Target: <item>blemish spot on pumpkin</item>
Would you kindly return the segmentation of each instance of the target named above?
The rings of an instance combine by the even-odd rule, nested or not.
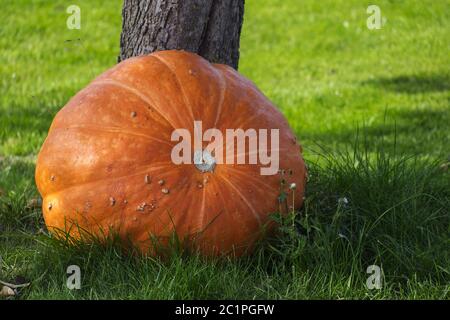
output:
[[[133,119],[134,118],[138,115],[137,114],[134,110],[133,113],[132,111],[130,115]]]
[[[146,206],[147,206],[147,203],[145,202],[139,205],[138,206],[136,210],[136,211],[140,211],[142,212],[144,211]]]
[[[123,200],[123,202],[125,205],[129,203],[128,202],[125,198],[125,200]]]
[[[151,183],[151,179],[150,175],[146,175],[144,179],[144,181],[146,184],[150,184]]]
[[[114,206],[116,202],[115,198],[114,197],[110,197],[109,199],[111,207],[112,206]]]
[[[188,73],[193,76],[195,76],[197,72],[195,70],[189,69]]]
[[[86,201],[84,207],[83,213],[86,213],[91,209],[92,205],[90,202],[91,201]]]
[[[135,223],[137,221],[137,217],[134,217],[133,220]]]
[[[200,184],[197,184],[197,186],[199,189],[203,188],[203,184],[202,183],[198,183]]]
[[[55,176],[53,174],[50,178],[51,181],[54,181],[55,180]]]
[[[165,184],[165,180],[162,179],[158,181],[158,184],[162,186],[163,185]]]
[[[168,190],[170,189],[164,188],[160,191],[164,194],[169,194],[170,191]]]
[[[48,210],[52,210],[53,205],[51,204],[53,203],[49,203],[48,206]]]

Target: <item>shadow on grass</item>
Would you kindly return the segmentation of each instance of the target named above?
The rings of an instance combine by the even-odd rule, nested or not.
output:
[[[7,229],[16,230],[36,231],[43,226],[43,220],[41,214],[40,203],[37,197],[37,192],[34,181],[34,172],[35,168],[34,159],[30,157],[0,157],[0,231]]]
[[[416,75],[406,75],[390,78],[379,78],[363,82],[363,84],[367,84],[383,88],[390,91],[402,93],[413,94],[431,92],[441,92],[450,90],[450,75],[446,74],[420,74]]]
[[[369,152],[376,152],[381,141],[386,141],[391,143],[391,147],[395,141],[395,148],[390,148],[385,152],[393,154],[395,152],[401,154],[410,155],[439,157],[448,157],[450,151],[447,146],[450,144],[450,131],[447,124],[450,123],[450,111],[442,110],[408,110],[404,110],[398,111],[385,118],[384,122],[367,126],[362,125],[361,133],[367,143],[366,147]],[[338,150],[343,146],[348,146],[354,143],[358,131],[354,126],[331,131],[313,133],[301,132],[302,140],[311,141],[319,145],[329,146],[333,149]]]
[[[72,92],[69,88],[59,88],[58,89],[42,91],[39,95],[32,95],[28,97],[23,97],[12,100],[7,107],[2,112],[0,116],[2,127],[1,131],[7,134],[18,133],[26,133],[39,131],[40,132],[45,132],[49,129],[51,122],[57,111],[65,105],[71,96]]]
[[[420,289],[422,296],[442,296],[448,277],[448,220],[449,193],[443,172],[433,162],[400,156],[393,157],[386,153],[390,146],[375,149],[376,157],[367,157],[366,147],[373,148],[362,135],[357,149],[335,155],[330,152],[325,153],[321,162],[311,163],[309,168],[310,176],[303,211],[285,219],[276,221],[279,225],[279,233],[272,238],[262,242],[253,255],[239,260],[220,259],[208,260],[196,255],[191,256],[175,255],[168,260],[127,254],[113,244],[109,245],[82,243],[75,247],[45,235],[29,237],[35,242],[35,250],[16,245],[16,252],[21,252],[20,260],[24,261],[20,274],[33,281],[33,285],[23,296],[30,299],[42,297],[88,298],[127,298],[178,299],[275,298],[296,298],[365,297],[369,294],[365,286],[368,266],[374,264],[383,267],[386,285],[381,292],[388,297],[416,296],[415,291]],[[67,291],[61,281],[68,265],[78,265],[83,271],[83,284],[88,290]],[[16,255],[7,253],[4,261],[7,266],[16,264]],[[435,288],[435,293],[422,292],[421,284],[426,281]],[[0,253],[3,245],[11,246],[12,240],[0,235]],[[9,278],[16,276],[15,271],[5,275]]]
[[[70,88],[58,88],[51,90],[45,90],[36,95],[24,96],[14,95],[0,106],[0,155],[23,155],[36,154],[44,139],[54,116],[62,108],[72,95]]]
[[[415,296],[414,291],[420,289],[421,295],[428,296],[420,286],[426,281],[436,288],[433,296],[441,296],[445,289],[448,260],[448,193],[443,182],[442,174],[432,162],[400,157],[392,157],[379,150],[375,159],[366,159],[365,145],[362,141],[358,151],[333,155],[325,154],[323,164],[312,164],[309,171],[311,176],[302,213],[278,218],[279,232],[271,238],[261,242],[253,255],[239,259],[206,259],[196,255],[176,255],[166,260],[151,257],[128,255],[116,247],[82,243],[78,246],[68,246],[51,238],[43,239],[31,267],[25,275],[30,279],[39,279],[30,292],[29,297],[41,296],[48,297],[48,291],[67,297],[68,293],[61,291],[60,274],[68,265],[75,264],[82,268],[84,281],[92,290],[81,290],[68,298],[91,298],[90,294],[107,298],[135,297],[162,298],[254,298],[274,298],[367,297],[369,293],[365,285],[368,276],[366,268],[374,264],[383,268],[384,276],[382,294],[390,297]],[[111,284],[120,289],[111,291]],[[300,234],[298,225],[305,231]]]

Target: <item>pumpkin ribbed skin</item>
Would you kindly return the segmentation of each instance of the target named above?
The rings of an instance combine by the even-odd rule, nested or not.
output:
[[[38,157],[36,169],[36,184],[43,198],[43,215],[49,230],[63,229],[78,238],[80,229],[95,234],[107,235],[112,230],[145,250],[150,247],[149,235],[164,240],[176,233],[179,239],[195,239],[194,246],[206,255],[231,254],[240,255],[250,248],[260,236],[261,227],[267,224],[272,228],[270,214],[279,210],[278,198],[281,188],[281,180],[285,179],[285,185],[296,182],[295,197],[296,208],[302,204],[306,172],[298,143],[286,120],[278,110],[254,85],[231,68],[224,65],[211,64],[197,55],[182,51],[162,51],[150,55],[128,59],[105,72],[77,94],[56,115]],[[193,164],[175,165],[171,159],[171,150],[178,142],[171,142],[171,134],[175,128],[187,128],[194,137],[193,120],[202,120],[203,129],[216,128],[225,134],[225,129],[280,129],[280,167],[286,173],[266,176],[260,174],[261,164],[218,164],[212,172],[203,173]],[[292,203],[292,191],[285,190],[289,192],[288,203]]]

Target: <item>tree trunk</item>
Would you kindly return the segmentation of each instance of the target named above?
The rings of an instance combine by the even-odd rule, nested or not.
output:
[[[181,49],[197,53],[213,63],[221,63],[229,65],[236,69],[238,68],[240,36],[243,21],[244,5],[245,0],[124,0],[122,15],[123,21],[121,40],[121,50],[119,58],[119,62],[130,57],[147,54],[160,50]]]

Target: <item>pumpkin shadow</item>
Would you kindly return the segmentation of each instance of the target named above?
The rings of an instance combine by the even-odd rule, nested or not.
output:
[[[450,90],[450,74],[423,74],[409,75],[404,75],[390,78],[388,77],[383,78],[383,77],[365,81],[361,84],[366,85],[370,85],[390,91],[401,93],[412,94],[431,92],[441,92]]]

